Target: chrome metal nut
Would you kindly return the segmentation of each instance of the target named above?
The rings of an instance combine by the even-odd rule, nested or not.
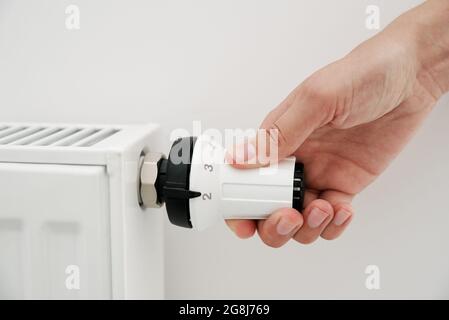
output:
[[[143,207],[152,208],[158,208],[163,205],[158,200],[156,185],[155,186],[158,175],[158,165],[160,160],[164,158],[164,155],[160,153],[150,152],[143,157],[143,161],[141,166],[140,177],[141,186],[140,187],[140,194]]]

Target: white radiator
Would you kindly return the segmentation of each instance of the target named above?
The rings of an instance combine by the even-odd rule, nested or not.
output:
[[[155,137],[156,125],[136,126],[101,126],[37,124],[0,124],[0,299],[92,299],[163,298],[163,268],[162,215],[141,208],[138,201],[139,163],[142,152],[147,151]]]

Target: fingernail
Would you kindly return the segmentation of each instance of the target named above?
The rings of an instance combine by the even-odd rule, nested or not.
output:
[[[343,210],[339,210],[341,211],[338,211],[334,218],[334,219],[333,223],[338,226],[340,226],[344,224],[349,218],[352,215],[348,212]]]
[[[297,225],[293,223],[288,219],[284,217],[282,217],[278,223],[276,229],[278,234],[283,235],[287,235],[291,233],[296,227]]]
[[[324,211],[318,208],[313,208],[308,218],[308,224],[310,228],[316,228],[320,226],[325,220],[328,216],[328,214]]]
[[[250,143],[243,143],[245,144],[240,144],[236,146],[235,154],[234,159],[238,164],[243,164],[250,161],[251,160],[256,157],[256,149],[254,145]]]
[[[232,232],[236,234],[236,229],[234,225],[234,224],[229,223],[228,225]]]

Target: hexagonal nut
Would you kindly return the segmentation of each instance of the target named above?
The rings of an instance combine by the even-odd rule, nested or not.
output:
[[[160,160],[164,158],[164,154],[150,152],[145,155],[142,162],[140,176],[141,184],[140,193],[143,206],[149,208],[158,208],[163,205],[158,200],[156,185],[155,186],[158,175],[158,165]]]

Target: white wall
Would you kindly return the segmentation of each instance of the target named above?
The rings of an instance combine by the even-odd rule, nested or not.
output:
[[[380,5],[383,26],[419,0],[340,0],[301,1],[289,0],[172,0],[132,1],[44,0],[36,1],[0,0],[0,121],[114,122],[159,122],[167,135],[175,127],[191,129],[193,120],[201,120],[204,128],[257,127],[265,114],[305,77],[319,67],[341,56],[358,43],[375,33],[364,28],[365,8],[368,4]],[[449,205],[448,201],[449,153],[447,145],[449,113],[449,100],[447,96],[441,102],[417,137],[379,180],[356,200],[357,217],[342,239],[332,242],[320,241],[310,247],[292,243],[277,250],[263,246],[257,238],[244,241],[236,239],[223,224],[202,233],[195,233],[166,225],[166,294],[170,298],[449,298]],[[81,12],[81,30],[66,31],[64,10],[69,3],[79,5]],[[366,290],[364,268],[370,264],[379,265],[381,272],[381,291]],[[159,148],[166,150],[170,145],[162,140]]]

